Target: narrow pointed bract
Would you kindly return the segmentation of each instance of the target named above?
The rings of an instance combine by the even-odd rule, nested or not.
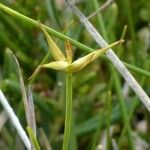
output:
[[[33,73],[28,80],[30,80],[30,81],[34,79],[35,77],[39,72],[41,68],[39,65],[37,68]]]
[[[52,39],[48,33],[44,28],[42,24],[39,22],[39,26],[43,32],[47,41],[48,45],[53,57],[56,61],[59,60],[65,60],[65,57],[59,48],[56,44]]]
[[[122,40],[121,38],[120,40],[111,44],[106,47],[99,49],[91,53],[93,53],[94,54],[93,59],[93,60],[97,58],[111,48],[116,46],[124,42],[123,38]]]
[[[41,65],[42,68],[51,68],[57,70],[66,70],[69,65],[70,64],[66,61],[53,61],[55,62],[51,62],[46,64]]]

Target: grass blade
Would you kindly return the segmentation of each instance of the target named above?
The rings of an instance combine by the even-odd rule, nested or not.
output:
[[[4,108],[4,109],[7,113],[12,123],[16,129],[22,140],[22,141],[28,150],[31,150],[31,145],[29,139],[21,125],[18,118],[15,114],[13,110],[9,104],[7,99],[5,97],[2,91],[1,90],[0,88],[0,101],[2,105]]]

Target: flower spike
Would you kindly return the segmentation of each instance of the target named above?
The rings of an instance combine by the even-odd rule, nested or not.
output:
[[[79,71],[85,67],[87,65],[93,61],[105,52],[111,48],[116,46],[124,42],[123,38],[118,41],[111,44],[106,47],[102,48],[92,52],[85,56],[78,59],[73,62],[72,63],[73,54],[71,45],[69,41],[67,41],[66,46],[66,58],[61,51],[55,43],[51,38],[47,32],[44,28],[42,24],[39,21],[39,26],[43,32],[45,36],[48,43],[49,47],[51,50],[53,56],[56,61],[55,61],[45,64],[40,65],[34,72],[30,78],[29,79],[29,80],[33,80],[40,70],[42,68],[50,68],[58,70],[61,70],[70,73],[75,73]]]
[[[74,73],[80,71],[82,69],[91,62],[93,61],[101,55],[106,51],[113,47],[118,45],[124,42],[124,40],[122,39],[118,41],[111,44],[106,47],[100,49],[90,53],[91,54],[85,55],[87,56],[82,57],[75,61],[71,64],[69,66],[67,71],[70,72]]]

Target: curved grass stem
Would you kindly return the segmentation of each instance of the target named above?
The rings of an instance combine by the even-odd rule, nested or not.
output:
[[[39,27],[38,22],[18,12],[6,6],[1,3],[0,4],[0,10],[1,10],[13,17],[29,24],[34,26],[35,27]],[[93,50],[93,49],[73,39],[55,30],[54,30],[51,28],[45,25],[43,25],[46,30],[53,35],[61,39],[62,40],[68,40],[73,44],[80,49],[85,51],[86,52],[92,52]],[[131,70],[135,72],[143,75],[148,77],[150,76],[150,72],[140,68],[132,65],[125,62],[124,61],[125,66]],[[46,59],[47,61],[47,57],[46,55],[42,62],[43,63],[44,63]]]

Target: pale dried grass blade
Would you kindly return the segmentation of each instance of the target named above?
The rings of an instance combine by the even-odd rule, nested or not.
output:
[[[32,94],[31,85],[29,85],[28,88],[28,106],[30,114],[29,119],[30,117],[30,123],[29,124],[33,131],[36,137],[36,122],[35,117],[35,113],[34,109],[35,111],[34,106],[33,95]]]
[[[11,50],[7,48],[7,50],[11,55],[15,61],[15,62],[17,66],[17,70],[19,79],[21,92],[24,106],[26,117],[28,125],[29,123],[30,118],[29,120],[30,113],[29,112],[28,103],[26,91],[23,79],[21,69],[19,63],[17,59]]]
[[[18,133],[19,134],[21,139],[22,139],[22,141],[28,150],[31,150],[31,146],[30,141],[27,135],[26,134],[26,133],[22,127],[17,116],[15,114],[13,110],[9,104],[8,101],[1,90],[0,88],[0,101],[4,109],[7,113],[13,125],[16,129]]]

